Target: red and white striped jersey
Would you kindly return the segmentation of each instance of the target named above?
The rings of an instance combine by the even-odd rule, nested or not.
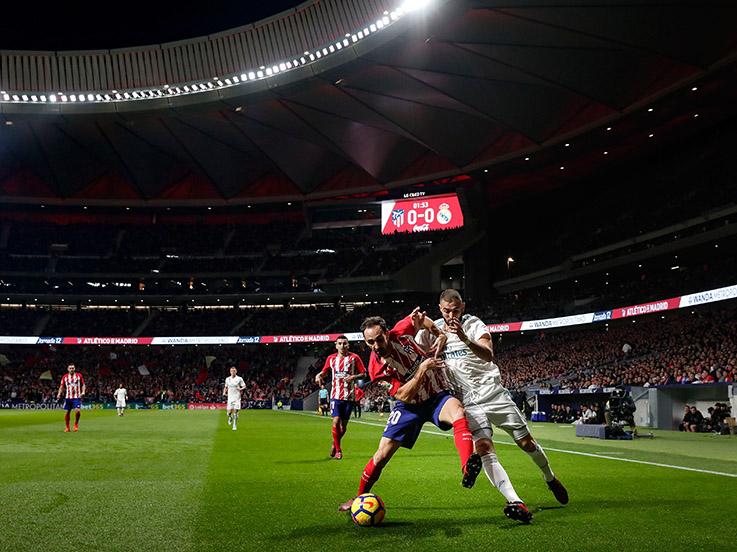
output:
[[[327,358],[321,373],[324,378],[329,370],[332,378],[330,398],[340,400],[353,400],[353,393],[354,383],[345,381],[348,376],[367,373],[365,367],[360,357],[354,353],[350,353],[346,356],[341,356],[336,352]]]
[[[389,395],[393,397],[398,389],[412,378],[422,361],[428,358],[425,351],[418,345],[414,338],[415,330],[411,316],[408,316],[397,323],[387,334],[387,339],[389,346],[389,357],[383,358],[372,352],[369,365],[369,373],[372,381],[385,382]],[[432,370],[427,373],[425,382],[415,397],[410,403],[421,403],[439,393],[448,390],[449,386],[444,371]]]
[[[84,380],[82,374],[76,371],[73,375],[68,373],[62,377],[61,384],[66,387],[66,399],[74,399],[81,398],[82,387],[84,384]]]

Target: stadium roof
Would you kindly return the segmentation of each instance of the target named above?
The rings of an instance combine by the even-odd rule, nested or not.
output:
[[[64,53],[0,52],[0,185],[0,198],[3,202],[90,204],[237,204],[257,201],[302,200],[366,193],[495,167],[509,188],[524,187],[551,178],[566,143],[613,126],[629,130],[617,140],[636,143],[632,136],[648,137],[654,124],[668,129],[691,115],[683,109],[683,95],[694,87],[727,105],[734,105],[737,3],[694,1],[665,2],[577,0],[566,2],[435,0],[355,42],[349,38],[362,25],[383,17],[400,1],[352,0],[350,4],[364,9],[351,23],[330,16],[333,2],[308,2],[267,22],[276,27],[312,9],[324,11],[310,25],[333,25],[314,37],[304,36],[305,48],[316,53],[336,41],[349,44],[325,56],[263,79],[213,90],[138,101],[39,102],[37,106],[28,98],[53,92],[41,88],[43,68],[64,59]],[[39,60],[39,78],[21,80],[21,60]],[[533,179],[524,158],[545,159],[551,164]],[[79,60],[120,54],[75,52],[68,55]],[[574,157],[590,168],[599,162],[580,151]],[[302,56],[304,52],[282,50],[283,59]],[[653,104],[659,107],[650,120],[644,117]],[[231,71],[238,75],[238,58],[234,53]],[[259,33],[259,24],[237,32]],[[60,94],[74,91],[55,81]],[[147,87],[168,86],[163,82],[149,82]],[[266,58],[264,67],[279,60]],[[292,50],[303,46],[291,40]]]

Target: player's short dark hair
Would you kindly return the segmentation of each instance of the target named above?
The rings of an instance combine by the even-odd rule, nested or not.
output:
[[[450,302],[457,301],[461,303],[463,302],[462,298],[460,294],[457,290],[453,289],[447,289],[442,291],[439,298],[439,302]]]
[[[388,330],[386,322],[382,317],[378,316],[372,316],[364,319],[360,327],[361,332],[363,332],[368,328],[376,326],[380,326],[381,330],[386,332]]]
[[[336,339],[335,341],[342,340],[340,339],[348,340],[347,336],[343,335],[339,335]]]

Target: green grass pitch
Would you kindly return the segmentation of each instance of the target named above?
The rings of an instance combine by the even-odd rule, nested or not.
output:
[[[351,423],[344,441],[344,460],[329,460],[330,420],[308,413],[244,411],[237,432],[230,431],[223,411],[134,411],[119,419],[113,411],[84,411],[78,433],[63,433],[62,412],[0,411],[0,550],[28,551],[111,550],[231,551],[242,550],[450,550],[651,550],[737,550],[737,476],[737,444],[737,438],[658,431],[655,439],[630,442],[575,439],[573,427],[533,424],[533,433],[547,449],[554,470],[568,488],[572,500],[565,508],[558,505],[547,489],[536,466],[501,433],[497,451],[516,488],[536,516],[529,527],[507,520],[502,513],[503,499],[482,474],[471,491],[460,487],[460,470],[452,439],[428,424],[413,451],[399,450],[373,490],[385,500],[387,511],[384,527],[356,528],[336,506],[354,494],[361,471],[378,442],[384,420],[373,415]],[[700,470],[675,469],[664,464]]]

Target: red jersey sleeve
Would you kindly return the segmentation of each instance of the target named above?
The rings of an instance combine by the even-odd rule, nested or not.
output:
[[[61,385],[66,385],[67,378],[67,374],[64,374],[61,379]]]
[[[366,370],[365,366],[362,361],[361,357],[356,354],[353,354],[356,369],[356,373],[359,374],[365,374]]]
[[[80,383],[80,384],[84,386],[85,384],[84,379],[81,373],[79,373]]]
[[[333,355],[329,355],[331,356],[328,356],[320,373],[320,375],[324,377],[330,370],[331,368],[330,362]]]
[[[393,328],[388,332],[390,337],[396,339],[401,336],[405,335],[414,336],[416,332],[415,333],[414,323],[410,315],[404,318],[397,322]]]
[[[385,363],[378,358],[372,353],[370,358],[368,371],[371,381],[379,383],[386,389],[390,396],[394,397],[395,393],[401,386],[401,382],[397,379],[387,372]]]

